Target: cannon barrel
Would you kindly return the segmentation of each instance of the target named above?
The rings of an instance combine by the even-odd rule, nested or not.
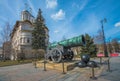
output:
[[[48,48],[53,48],[57,46],[58,45],[60,45],[66,47],[71,47],[80,46],[85,44],[85,40],[83,35],[79,35],[81,36],[74,37],[70,39],[68,39],[55,43],[49,44]]]

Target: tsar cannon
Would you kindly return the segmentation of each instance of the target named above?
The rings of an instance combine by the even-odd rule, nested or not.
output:
[[[73,59],[74,55],[73,50],[72,52],[71,48],[74,47],[80,46],[85,44],[85,40],[83,35],[79,35],[81,36],[74,37],[70,39],[68,39],[55,43],[53,43],[49,44],[48,49],[47,56],[46,54],[47,59],[48,59],[54,62],[60,62],[63,58],[63,60],[67,60],[68,61]]]

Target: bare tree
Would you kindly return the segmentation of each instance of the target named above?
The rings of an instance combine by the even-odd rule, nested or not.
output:
[[[103,43],[104,43],[102,30],[98,30],[97,34],[94,38],[94,43],[96,44],[98,51],[99,52],[103,52],[104,51],[104,47]]]
[[[10,59],[9,54],[10,56],[11,49],[10,45],[11,47],[11,45],[9,41],[10,41],[10,37],[11,29],[12,29],[9,22],[5,22],[5,24],[0,31],[0,46],[3,47],[3,54],[4,58],[3,56],[5,62],[6,59]]]
[[[98,34],[94,37],[94,42],[97,44],[103,44],[103,35],[101,30],[98,30]]]
[[[107,47],[109,48],[107,48],[109,53],[112,53],[113,51],[112,45],[110,41],[109,42]]]
[[[112,39],[112,44],[114,48],[114,52],[120,52],[119,42],[118,42],[117,38],[113,38],[115,39]]]
[[[12,29],[9,22],[5,22],[5,24],[0,31],[0,45],[2,46],[3,43],[9,41],[10,39],[10,34]]]

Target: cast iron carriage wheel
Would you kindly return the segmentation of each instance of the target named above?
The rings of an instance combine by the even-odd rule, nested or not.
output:
[[[53,62],[60,62],[62,58],[62,52],[57,48],[53,48],[55,49],[52,49],[51,53],[51,57]]]
[[[71,51],[68,55],[67,53],[67,58],[68,60],[72,60],[74,56],[73,52]]]

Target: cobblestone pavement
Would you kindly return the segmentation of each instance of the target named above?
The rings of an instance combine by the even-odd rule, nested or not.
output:
[[[108,68],[106,64],[104,67],[104,71],[98,76],[98,80],[96,81],[120,81],[120,57],[113,57],[111,58],[110,59],[110,70],[112,71],[108,72],[107,70]]]
[[[54,70],[51,70],[43,71],[43,68],[37,68],[37,69],[31,64],[22,64],[24,65],[19,65],[4,67],[0,67],[0,81],[93,81],[95,80],[91,80],[89,77],[91,76],[91,68],[83,68],[85,69],[75,68],[74,70],[70,71],[65,74],[62,74],[62,72]],[[98,79],[94,81],[119,81],[120,81],[120,67],[119,69],[120,65],[120,57],[113,57],[115,58],[111,58],[111,68],[112,72],[108,72],[106,71],[107,67],[107,65],[102,65],[101,68],[96,68],[95,71],[95,75]],[[102,71],[102,75],[101,73]]]
[[[79,76],[80,77],[82,70],[81,72],[77,71],[78,69],[77,67],[77,70],[75,70],[71,71],[65,74],[62,74],[62,72],[54,70],[51,70],[43,71],[43,68],[39,69],[41,68],[36,68],[38,69],[34,68],[35,67],[31,64],[22,64],[24,65],[19,65],[4,67],[0,67],[0,81],[74,81],[72,80],[76,81],[80,81],[79,78],[80,80]]]

